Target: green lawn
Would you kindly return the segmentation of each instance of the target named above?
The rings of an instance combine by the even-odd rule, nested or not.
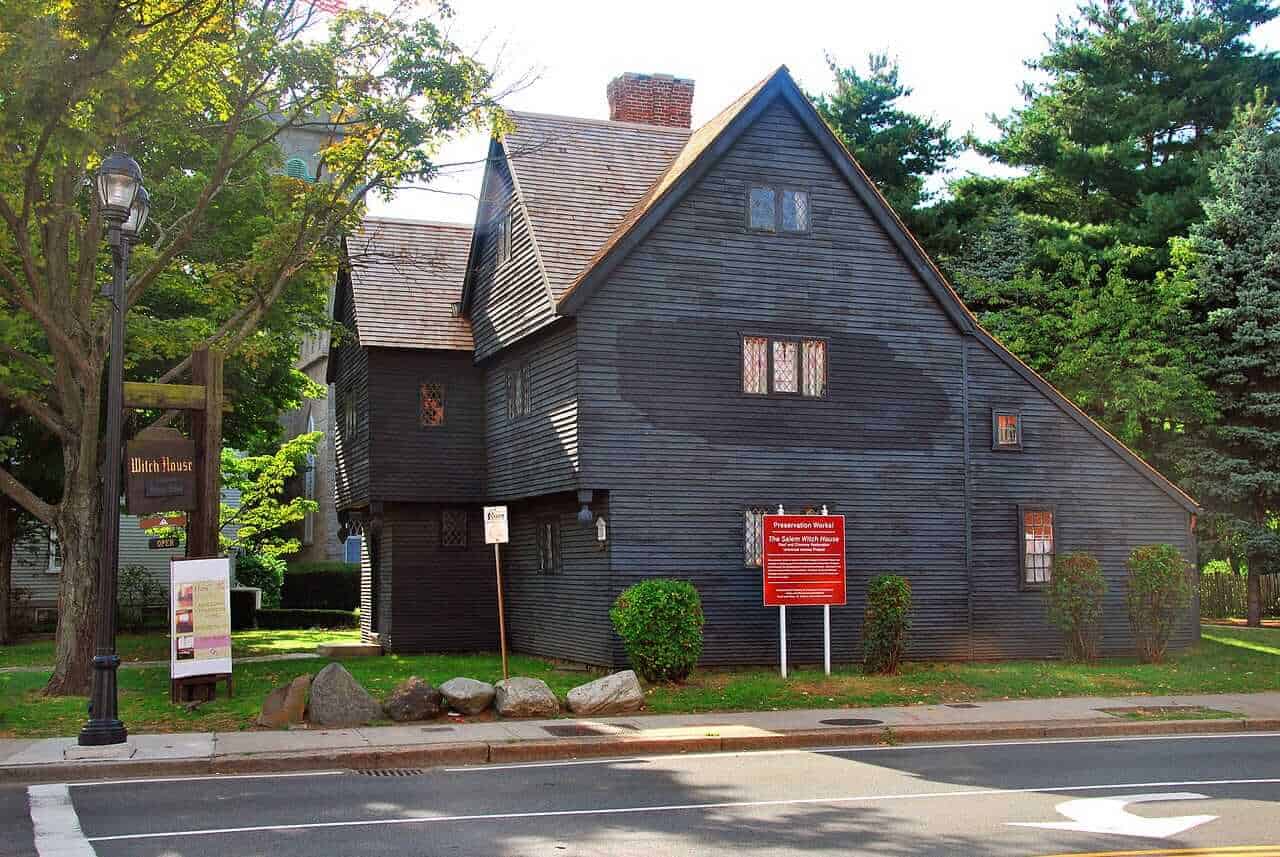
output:
[[[233,658],[299,652],[312,652],[318,644],[330,642],[353,642],[359,639],[358,630],[286,630],[282,631],[239,631],[232,634]],[[117,651],[124,662],[168,660],[169,655],[169,637],[163,633],[152,632],[144,634],[122,634],[117,637]],[[50,666],[54,660],[54,640],[46,639],[31,642],[0,647],[0,668],[22,666]]]
[[[864,676],[854,667],[843,668],[829,678],[814,670],[800,670],[784,682],[773,669],[699,670],[684,685],[649,687],[646,710],[662,713],[758,710],[805,707],[861,706],[1063,696],[1236,692],[1280,690],[1280,630],[1205,626],[1200,645],[1162,665],[1143,665],[1129,659],[1114,659],[1090,666],[1049,661],[1015,661],[988,663],[908,663],[899,676]],[[264,696],[272,688],[304,672],[316,673],[327,661],[316,659],[236,665],[236,698],[218,700],[190,712],[169,704],[167,668],[122,670],[120,674],[122,718],[134,732],[234,730],[250,728]],[[46,676],[38,673],[0,674],[0,736],[75,735],[84,719],[85,699],[44,699],[38,694]],[[501,676],[497,655],[426,655],[352,659],[343,663],[374,695],[383,696],[402,679],[414,674],[436,684],[460,674],[491,681]],[[542,678],[561,696],[594,674],[562,668],[541,659],[516,656],[511,659],[511,673]],[[262,636],[252,641],[238,635],[236,644],[256,651],[290,644],[280,636],[305,632],[253,632]]]

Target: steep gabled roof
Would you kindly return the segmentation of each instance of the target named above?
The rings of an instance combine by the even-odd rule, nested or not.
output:
[[[783,65],[697,131],[605,239],[567,288],[558,293],[557,310],[564,315],[573,315],[591,295],[732,146],[770,104],[782,99],[809,131],[853,192],[865,205],[962,334],[972,335],[986,345],[998,358],[1054,402],[1059,408],[1184,508],[1193,513],[1200,511],[1197,502],[1156,470],[1009,351],[981,325],[841,141],[833,133],[789,74]]]
[[[372,217],[367,217],[345,242],[355,314],[358,340],[362,346],[472,351],[473,346],[470,322],[455,312],[455,304],[460,301],[472,230],[469,225]]]
[[[518,112],[507,113],[516,127],[502,142],[518,193],[532,228],[553,298],[558,300],[611,234],[685,145],[690,135],[689,129]]]

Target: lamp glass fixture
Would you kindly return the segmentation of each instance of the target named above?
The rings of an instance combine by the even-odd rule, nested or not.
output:
[[[127,217],[120,228],[127,239],[133,241],[137,239],[146,222],[149,211],[149,195],[144,187],[140,186],[137,191]]]
[[[108,217],[114,217],[122,220],[128,217],[142,183],[142,176],[140,168],[132,158],[122,152],[114,152],[105,159],[99,169],[95,178],[95,184],[99,203]]]

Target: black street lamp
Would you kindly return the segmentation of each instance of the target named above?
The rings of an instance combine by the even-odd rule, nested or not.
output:
[[[137,163],[125,153],[115,152],[105,159],[94,179],[99,206],[108,223],[108,241],[113,256],[113,277],[109,295],[112,303],[105,448],[102,485],[102,542],[98,573],[99,617],[95,638],[94,667],[89,721],[83,726],[77,741],[82,747],[125,743],[129,733],[118,716],[117,673],[119,662],[115,642],[117,615],[116,597],[119,545],[119,505],[122,457],[124,320],[125,313],[127,269],[130,245],[136,241],[146,221],[150,202]]]

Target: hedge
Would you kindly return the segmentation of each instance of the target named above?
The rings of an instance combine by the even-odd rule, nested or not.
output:
[[[343,563],[308,563],[290,567],[284,576],[281,600],[281,606],[286,609],[353,610],[359,606],[360,590],[359,566]]]
[[[249,589],[233,588],[230,593],[231,623],[232,630],[249,630],[254,628],[256,593]]]
[[[358,627],[359,613],[354,611],[310,609],[261,609],[256,612],[256,620],[258,629],[273,630],[320,628],[331,629],[353,629]]]

